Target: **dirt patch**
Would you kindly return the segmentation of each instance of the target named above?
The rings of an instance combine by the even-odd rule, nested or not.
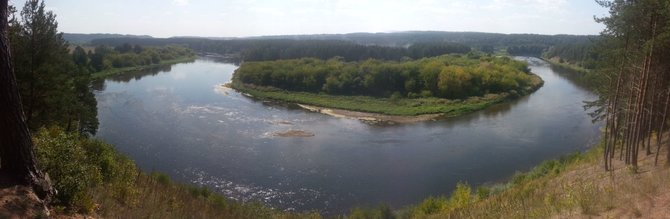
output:
[[[316,135],[313,133],[301,130],[287,130],[289,131],[281,132],[276,132],[273,134],[274,136],[283,137],[312,137]]]
[[[40,218],[49,216],[49,211],[45,207],[37,196],[29,186],[15,185],[16,183],[4,173],[0,172],[0,218]]]
[[[296,104],[300,107],[311,111],[320,113],[340,118],[346,118],[357,119],[367,123],[386,123],[391,124],[398,123],[402,124],[419,122],[428,121],[433,121],[439,118],[442,114],[426,114],[414,116],[401,116],[387,115],[375,113],[371,113],[329,108],[300,104]]]

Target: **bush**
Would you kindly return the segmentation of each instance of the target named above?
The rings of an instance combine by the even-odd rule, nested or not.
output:
[[[418,205],[414,210],[414,215],[428,215],[437,213],[443,210],[448,209],[449,204],[448,200],[444,197],[429,197]]]
[[[69,211],[86,213],[92,211],[94,205],[91,195],[93,189],[107,184],[106,190],[116,199],[123,202],[131,202],[137,193],[134,188],[134,183],[135,176],[138,172],[136,167],[132,161],[117,153],[112,146],[101,141],[84,138],[76,134],[64,132],[61,128],[40,129],[34,139],[36,152],[38,160],[43,170],[49,174],[58,193],[56,197],[56,204],[65,206]]]
[[[54,184],[55,188],[58,192],[56,196],[56,203],[67,206],[72,210],[87,212],[92,210],[92,202],[89,194],[90,190],[89,188],[100,183],[102,179],[100,170],[97,166],[89,164],[87,155],[77,136],[69,135],[56,127],[51,129],[43,129],[38,132],[35,139],[37,157],[42,169],[48,173]]]
[[[456,187],[451,196],[449,202],[450,208],[453,209],[461,208],[466,206],[472,202],[472,195],[470,186],[468,184],[459,182]]]

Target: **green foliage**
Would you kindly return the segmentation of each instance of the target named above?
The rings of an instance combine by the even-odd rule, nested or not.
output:
[[[468,184],[459,182],[457,185],[455,190],[453,191],[449,200],[449,207],[453,209],[461,208],[464,207],[468,205],[473,201],[471,188]]]
[[[196,38],[153,38],[137,37],[131,38],[120,36],[87,36],[93,45],[121,45],[125,43],[158,46],[173,44],[188,45],[191,49],[201,52],[224,54],[239,54],[246,61],[253,61],[287,59],[295,59],[309,57],[324,59],[328,59],[339,56],[348,61],[362,61],[367,59],[404,60],[411,58],[420,58],[445,54],[458,53],[467,53],[470,48],[478,48],[483,52],[492,54],[510,47],[535,45],[545,48],[555,45],[573,43],[587,43],[593,36],[563,35],[511,34],[464,32],[414,31],[406,32],[378,33],[363,33],[312,35],[272,36],[249,39],[215,40]],[[80,37],[67,34],[74,41],[81,41]],[[457,42],[457,44],[444,42]],[[403,48],[410,45],[408,49]]]
[[[172,183],[169,176],[168,175],[163,173],[154,172],[150,174],[150,178],[151,177],[156,180],[156,181],[162,185],[166,186],[171,184]]]
[[[350,96],[319,94],[304,92],[290,92],[262,87],[252,87],[248,85],[233,84],[232,87],[240,91],[251,95],[256,98],[268,99],[275,100],[306,104],[316,106],[349,110],[364,112],[378,113],[392,115],[411,116],[425,114],[442,114],[446,116],[456,116],[482,109],[493,104],[503,101],[507,98],[507,94],[496,95],[490,94],[483,97],[472,97],[462,101],[455,101],[433,97],[423,98],[404,98],[400,99],[382,98],[378,98],[366,96]]]
[[[97,112],[95,99],[89,88],[90,82],[90,74],[87,68],[80,68],[75,63],[88,63],[82,48],[76,48],[72,56],[68,53],[68,46],[57,29],[57,24],[54,13],[45,9],[44,1],[31,0],[26,2],[20,14],[20,19],[14,19],[10,21],[9,35],[11,46],[12,60],[22,100],[23,107],[28,125],[33,130],[46,126],[56,125],[64,127],[68,130],[77,130],[83,133],[94,134],[97,128]]]
[[[309,213],[299,214],[286,213],[273,210],[259,203],[241,203],[229,200],[204,187],[188,186],[172,182],[168,176],[160,173],[144,174],[136,167],[133,161],[115,151],[113,146],[101,141],[80,136],[75,133],[69,133],[60,128],[54,127],[47,129],[40,129],[34,138],[36,154],[42,169],[48,173],[55,187],[58,191],[54,205],[55,209],[63,209],[69,212],[89,213],[112,218],[181,218],[185,217],[206,218],[218,217],[229,218],[319,218],[318,214]],[[382,209],[378,215],[390,215],[390,209]]]
[[[413,210],[412,214],[417,215],[426,215],[435,214],[442,211],[446,209],[448,209],[449,203],[448,199],[444,197],[429,197],[423,201],[417,206],[413,208]]]
[[[545,161],[525,173],[518,172],[506,183],[489,186],[478,186],[473,196],[470,186],[459,182],[450,197],[429,197],[416,206],[412,206],[402,211],[400,215],[404,218],[443,217],[457,217],[472,216],[468,213],[474,213],[488,217],[497,218],[501,216],[492,216],[509,208],[516,209],[515,213],[523,213],[527,216],[536,214],[545,216],[546,212],[532,212],[527,209],[517,209],[525,204],[525,199],[536,198],[537,192],[543,189],[547,181],[565,172],[568,167],[588,162],[592,163],[598,160],[603,147],[597,147],[586,153],[576,153],[564,156],[557,159]],[[562,208],[566,206],[578,206],[584,211],[590,211],[593,204],[593,198],[595,189],[592,184],[587,184],[575,189],[573,194],[560,194],[561,197],[566,196],[568,200],[544,199],[545,204],[553,208]],[[483,205],[494,205],[488,209],[478,209]],[[503,204],[512,206],[501,206]],[[572,196],[575,200],[570,199]],[[561,206],[554,205],[561,204]]]
[[[237,69],[232,81],[236,83],[249,84],[265,87],[273,87],[289,91],[299,91],[317,93],[323,92],[335,95],[361,95],[381,97],[389,97],[393,94],[398,93],[404,97],[429,96],[444,98],[464,98],[492,93],[497,93],[515,90],[520,91],[524,89],[531,83],[532,77],[528,74],[526,64],[506,57],[481,57],[471,58],[456,56],[442,56],[433,58],[426,58],[413,61],[397,62],[386,62],[372,59],[361,62],[345,62],[339,59],[322,60],[310,58],[260,62],[245,62]]]
[[[476,194],[477,200],[482,200],[488,198],[491,194],[491,190],[489,187],[483,186],[478,186],[476,190]]]
[[[93,79],[101,79],[110,76],[123,74],[127,73],[154,69],[167,66],[174,64],[186,62],[190,62],[196,59],[194,57],[185,57],[164,61],[160,61],[154,64],[137,66],[130,67],[116,68],[111,67],[105,70],[93,73],[92,76]]]
[[[446,116],[456,116],[482,109],[492,104],[534,91],[542,85],[542,80],[538,77],[528,73],[527,64],[504,57],[483,57],[479,59],[471,59],[453,56],[443,56],[434,58],[399,63],[370,60],[360,63],[344,62],[338,59],[325,60],[311,59],[288,60],[269,62],[246,62],[234,73],[232,87],[257,98],[285,101],[324,107],[383,114],[408,116],[424,114],[442,114]],[[459,97],[463,100],[450,100],[443,97]],[[483,96],[469,96],[474,94],[480,94]]]
[[[350,213],[350,214],[345,217],[348,219],[392,219],[396,218],[392,211],[391,210],[388,206],[388,205],[383,204],[375,208],[353,208]]]
[[[598,44],[590,42],[588,43],[577,43],[561,44],[550,47],[542,56],[551,59],[558,59],[558,63],[562,64],[573,65],[585,69],[593,69],[597,67],[597,63],[599,59],[599,55],[595,47]]]
[[[177,45],[170,45],[159,47],[144,47],[137,45],[131,45],[127,43],[114,48],[102,45],[95,48],[94,52],[88,54],[88,58],[91,60],[89,65],[83,66],[92,69],[96,72],[107,71],[117,69],[129,68],[155,65],[174,60],[182,60],[187,58],[191,59],[196,55],[193,51],[185,47]]]
[[[36,154],[42,169],[49,174],[58,192],[55,203],[65,206],[70,210],[87,213],[93,210],[92,192],[95,188],[104,186],[111,195],[118,200],[124,202],[129,201],[134,198],[137,192],[134,186],[134,180],[138,170],[132,161],[116,152],[112,146],[99,140],[90,139],[66,132],[59,128],[40,129],[34,138]]]
[[[80,210],[86,212],[91,210],[90,188],[99,184],[102,180],[102,174],[98,166],[92,164],[82,143],[78,137],[74,135],[68,135],[60,129],[43,129],[37,134],[35,139],[36,149],[36,154],[43,170],[48,173],[53,182],[58,193],[56,197],[58,204],[65,205],[75,210]]]
[[[543,45],[520,45],[518,46],[511,46],[507,48],[507,53],[511,54],[512,55],[522,55],[537,56],[541,56],[547,47]]]

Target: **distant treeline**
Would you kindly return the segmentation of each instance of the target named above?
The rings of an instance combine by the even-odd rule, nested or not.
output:
[[[87,52],[84,48],[77,46],[72,53],[75,63],[79,66],[85,67],[95,72],[116,68],[120,68],[159,64],[164,60],[171,60],[185,57],[194,56],[195,54],[192,50],[183,46],[174,45],[170,45],[158,47],[133,45],[126,43],[113,47],[101,45]]]
[[[462,54],[470,52],[470,47],[464,45],[452,43],[419,43],[406,47],[391,47],[371,45],[362,45],[351,42],[336,40],[290,40],[286,39],[270,40],[217,40],[182,38],[160,39],[135,39],[113,38],[111,39],[101,39],[92,41],[96,45],[121,45],[125,43],[140,45],[154,45],[177,44],[185,45],[197,51],[203,52],[225,54],[235,53],[240,54],[242,59],[248,61],[260,61],[303,58],[309,57],[323,59],[329,59],[335,57],[341,57],[347,61],[356,61],[370,59],[397,60],[404,58],[410,58],[415,59],[453,53]]]
[[[264,87],[272,87],[290,91],[298,91],[344,95],[359,95],[389,97],[423,97],[462,98],[490,93],[497,93],[515,90],[520,90],[532,82],[526,64],[506,57],[495,57],[485,56],[481,57],[451,56],[443,56],[402,62],[373,60],[368,60],[360,62],[347,62],[337,58],[326,60],[310,58],[257,62],[244,62],[235,72],[233,82]]]
[[[112,34],[104,33],[87,34],[73,33],[63,33],[62,37],[71,44],[85,44],[90,43],[92,40],[96,39],[107,38],[152,38],[151,36],[145,35]]]
[[[538,45],[522,45],[520,46],[512,46],[507,48],[507,53],[511,55],[530,56],[541,56],[546,49],[550,47],[546,46]]]
[[[338,34],[297,35],[270,36],[247,38],[250,39],[283,39],[306,40],[342,40],[364,45],[395,46],[404,46],[419,43],[425,43],[446,42],[462,44],[475,48],[490,47],[490,46],[502,48],[514,46],[531,45],[540,45],[548,47],[555,45],[571,43],[586,43],[596,36],[570,35],[550,35],[528,34],[508,34],[492,33],[470,32],[421,31],[406,31],[404,32],[382,33],[360,33]]]
[[[558,63],[564,63],[581,67],[587,69],[594,69],[599,59],[599,54],[596,50],[596,43],[581,43],[579,44],[564,44],[555,46],[550,48],[544,53],[544,57],[551,59],[558,59]]]
[[[117,46],[126,43],[147,46],[161,46],[173,44],[183,45],[199,52],[225,54],[239,54],[241,59],[248,61],[258,61],[307,58],[329,59],[335,57],[341,57],[346,61],[359,61],[368,59],[399,60],[406,58],[418,59],[454,53],[461,54],[476,50],[491,54],[498,50],[506,50],[510,55],[548,56],[560,56],[564,61],[574,64],[590,66],[589,61],[590,54],[586,51],[580,51],[579,47],[588,47],[598,40],[598,36],[556,35],[480,33],[472,32],[449,32],[418,31],[414,32],[334,34],[271,36],[230,39],[197,38],[193,37],[173,38],[117,38],[95,39],[90,42],[94,45],[102,45]]]
[[[403,32],[383,33],[360,33],[338,34],[295,35],[264,36],[258,37],[232,38],[238,40],[245,40],[249,41],[260,40],[330,40],[351,42],[362,45],[374,45],[392,47],[404,47],[419,43],[436,43],[445,42],[463,44],[473,48],[490,47],[506,48],[511,46],[532,45],[537,45],[550,46],[562,44],[591,42],[590,41],[597,36],[571,35],[550,35],[528,34],[503,34],[497,33],[463,32],[423,31],[407,31]],[[148,40],[143,42],[154,42],[164,41],[176,42],[218,40],[232,40],[223,38],[176,37],[165,39],[154,38],[159,41]],[[105,35],[87,37],[89,42],[104,38],[118,38]],[[81,40],[85,36],[71,36],[67,34],[63,36],[68,40]]]

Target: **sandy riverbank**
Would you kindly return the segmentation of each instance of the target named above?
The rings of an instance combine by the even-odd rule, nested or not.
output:
[[[414,116],[398,116],[373,113],[362,112],[330,108],[320,107],[302,104],[296,104],[300,107],[314,112],[317,112],[335,117],[342,118],[358,119],[364,122],[371,123],[398,123],[402,124],[426,121],[433,121],[437,119],[443,114],[426,114]]]

